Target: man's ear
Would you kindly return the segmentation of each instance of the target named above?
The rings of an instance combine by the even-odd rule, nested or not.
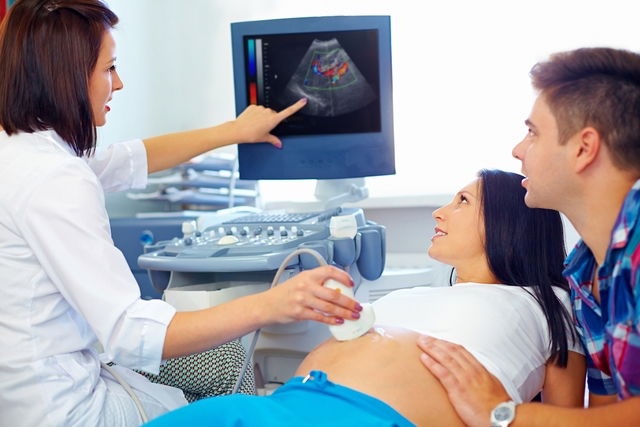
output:
[[[576,173],[580,173],[595,162],[600,152],[602,143],[603,143],[600,133],[594,127],[585,127],[574,136],[574,142],[575,146],[574,155],[574,170]]]

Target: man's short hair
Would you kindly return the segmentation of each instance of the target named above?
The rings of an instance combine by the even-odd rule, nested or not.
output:
[[[640,172],[640,55],[630,51],[607,48],[584,48],[575,50],[553,54],[548,61],[537,63],[530,72],[534,88],[538,89],[550,108],[557,122],[561,144],[566,143],[575,133],[588,126],[595,128],[600,134],[612,157],[614,164],[621,169]]]

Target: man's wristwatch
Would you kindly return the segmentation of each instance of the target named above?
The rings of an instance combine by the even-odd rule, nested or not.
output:
[[[499,404],[491,411],[491,415],[490,419],[491,427],[507,427],[514,420],[516,411],[516,403],[513,401],[507,401]]]

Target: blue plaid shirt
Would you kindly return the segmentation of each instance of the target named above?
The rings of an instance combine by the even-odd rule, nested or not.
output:
[[[595,394],[617,394],[622,399],[640,395],[640,222],[640,180],[638,180],[626,197],[613,229],[611,241],[603,263],[597,271],[599,283],[600,303],[599,305],[591,292],[596,264],[593,254],[583,241],[579,242],[566,261],[564,274],[570,283],[577,330],[587,354],[588,382],[589,391]]]

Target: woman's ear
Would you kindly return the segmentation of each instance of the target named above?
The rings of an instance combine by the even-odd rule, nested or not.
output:
[[[599,132],[594,127],[585,127],[573,137],[574,141],[572,141],[576,146],[574,151],[575,155],[574,162],[574,171],[579,174],[595,162],[600,152],[601,146],[603,142]]]

